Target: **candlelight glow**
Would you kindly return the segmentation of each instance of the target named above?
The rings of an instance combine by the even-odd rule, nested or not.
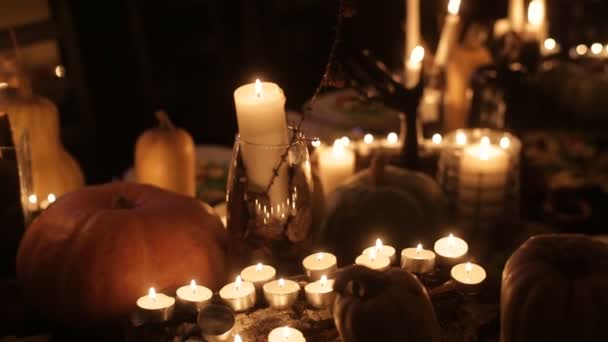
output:
[[[152,286],[149,290],[148,296],[153,300],[156,300],[157,298],[156,292],[154,288]]]
[[[448,4],[448,12],[453,15],[457,15],[458,14],[461,2],[461,0],[450,0]]]
[[[197,285],[195,280],[193,279],[192,279],[190,284],[191,290],[192,288],[193,293],[196,293],[197,289]]]
[[[500,140],[499,144],[501,148],[506,149],[508,149],[510,146],[510,139],[507,137],[502,137]]]
[[[255,93],[258,98],[260,98],[262,95],[262,81],[261,83],[260,79],[256,79],[255,84]]]
[[[576,53],[580,56],[581,56],[585,55],[588,51],[588,47],[584,44],[579,44],[576,48]]]
[[[543,23],[545,15],[545,11],[544,4],[539,0],[532,0],[529,5],[528,10],[528,22],[531,24],[535,26],[539,26]]]
[[[481,138],[480,143],[483,146],[490,146],[490,139],[487,137],[485,136]]]
[[[28,199],[29,203],[34,204],[36,204],[38,200],[36,195],[34,194],[32,194],[28,196]]]
[[[472,264],[469,262],[467,262],[465,266],[465,271],[468,273],[472,272],[473,268]]]
[[[441,144],[442,142],[442,135],[437,133],[432,136],[432,142],[437,145]]]
[[[320,279],[320,282],[321,286],[325,286],[327,283],[328,279],[326,275],[322,275]]]
[[[63,78],[65,75],[65,68],[61,65],[57,65],[54,69],[54,73],[56,77],[61,78]]]
[[[396,144],[398,142],[399,138],[397,134],[393,132],[392,132],[387,135],[387,142],[390,144]]]
[[[260,272],[261,271],[263,267],[262,263],[258,263],[255,268],[256,272]]]
[[[286,339],[287,339],[291,336],[291,332],[289,328],[287,327],[283,327],[282,332],[283,337]]]
[[[599,55],[603,50],[603,45],[599,43],[595,43],[591,45],[591,52],[595,55]]]
[[[369,145],[373,143],[374,139],[374,137],[373,135],[368,133],[369,134],[365,134],[364,139],[363,138],[365,144]]]
[[[455,245],[455,239],[453,235],[454,234],[449,234],[448,241],[448,245],[451,247]]]
[[[376,250],[380,251],[383,247],[383,245],[382,240],[378,238],[375,243],[375,246]]]
[[[240,335],[238,334],[236,334],[234,338],[234,341],[232,342],[242,342],[242,339]]]
[[[456,135],[456,144],[459,145],[465,145],[467,142],[467,137],[465,133],[461,131],[458,131]]]
[[[0,89],[3,89],[8,87],[10,85],[6,82],[0,82]]]
[[[344,136],[339,140],[342,142],[342,143],[344,147],[348,147],[350,144],[350,139],[348,137]]]
[[[321,146],[321,140],[317,138],[316,138],[314,139],[313,139],[312,143],[311,143],[313,147],[317,148]]]
[[[285,283],[285,280],[282,278],[281,277],[278,281],[279,288],[280,287],[284,287]]]
[[[55,202],[56,200],[56,196],[52,193],[50,193],[47,197],[48,202],[51,203]]]
[[[425,50],[422,46],[418,45],[412,50],[412,51],[410,55],[410,62],[413,64],[419,64],[424,60],[425,54]]]
[[[543,45],[544,44],[545,49],[549,50],[553,50],[556,48],[557,44],[554,38],[548,38],[544,41]]]
[[[374,261],[376,258],[377,254],[375,249],[371,249],[369,253],[369,256],[370,260]]]
[[[240,275],[236,277],[235,284],[235,290],[238,291],[242,284],[242,279]]]
[[[332,154],[337,157],[340,156],[342,156],[346,147],[343,140],[341,139],[336,139],[334,142],[333,147]]]
[[[323,253],[317,253],[316,259],[318,260],[316,261],[321,261],[323,259],[324,255]]]

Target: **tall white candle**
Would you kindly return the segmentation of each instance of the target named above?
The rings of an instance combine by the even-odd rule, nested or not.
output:
[[[319,152],[318,164],[319,170],[319,174],[323,189],[326,196],[330,194],[343,182],[349,177],[354,174],[355,168],[355,155],[353,151],[346,147],[341,139],[337,139],[332,147],[328,147],[322,148]]]
[[[418,44],[410,53],[405,65],[405,82],[406,88],[411,89],[417,86],[420,80],[420,76],[422,67],[422,61],[424,60],[425,52],[424,48]]]
[[[546,8],[544,0],[532,0],[529,5],[527,14],[528,18],[528,23],[526,29],[528,37],[532,40],[536,40],[543,43],[547,36],[547,27],[545,18],[546,16]]]
[[[456,40],[459,32],[458,28],[459,26],[460,18],[458,14],[461,0],[450,0],[448,4],[448,11],[440,38],[435,59],[435,65],[438,67],[443,67],[447,62],[452,45]]]
[[[524,0],[510,0],[509,7],[509,18],[511,25],[512,30],[518,33],[523,33],[524,29],[525,22],[524,17],[525,8],[524,4]]]
[[[244,85],[236,89],[234,93],[234,98],[236,109],[240,140],[246,142],[241,145],[243,161],[247,170],[248,184],[260,190],[265,190],[273,176],[273,170],[279,163],[286,148],[278,147],[288,145],[288,132],[284,106],[286,100],[282,90],[277,84],[269,82],[261,82],[257,79],[256,82]],[[279,171],[278,175],[269,191],[270,203],[273,208],[286,200],[288,191],[287,167],[284,165]],[[263,146],[274,146],[274,148],[267,148]]]
[[[405,55],[407,59],[415,48],[417,46],[420,44],[420,0],[406,0],[406,34]]]

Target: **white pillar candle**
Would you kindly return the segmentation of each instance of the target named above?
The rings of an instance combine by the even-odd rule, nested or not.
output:
[[[246,311],[254,306],[256,301],[256,292],[253,283],[246,281],[242,281],[242,277],[237,276],[236,281],[222,287],[219,293],[221,298],[236,312]]]
[[[189,285],[183,286],[177,289],[176,294],[178,300],[182,305],[190,308],[195,310],[199,310],[205,306],[209,303],[213,295],[211,290],[203,286],[195,284],[197,283],[193,279]]]
[[[422,46],[418,45],[413,48],[409,54],[405,64],[405,85],[407,89],[412,89],[416,87],[420,81],[420,76],[422,68],[422,63],[424,59],[425,54],[425,50]]]
[[[440,104],[442,96],[440,90],[433,88],[428,87],[424,89],[422,97],[418,108],[418,112],[420,119],[423,123],[432,122],[437,122],[440,118]]]
[[[509,7],[509,18],[511,25],[512,30],[518,33],[522,33],[524,30],[525,21],[524,16],[525,8],[524,4],[524,0],[510,0]]]
[[[319,281],[311,282],[305,286],[305,292],[308,303],[312,306],[319,309],[328,307],[332,305],[335,297],[335,293],[333,291],[334,280],[328,279],[326,275],[323,275]]]
[[[256,288],[260,288],[266,283],[275,279],[276,273],[275,267],[270,266],[259,263],[256,265],[248,266],[241,271],[241,278],[245,281],[253,283]]]
[[[269,82],[261,82],[257,79],[256,82],[244,85],[236,89],[234,93],[234,98],[236,109],[240,140],[250,144],[241,144],[243,162],[247,171],[248,183],[259,190],[265,190],[273,176],[273,169],[279,164],[288,142],[288,132],[284,106],[286,100],[282,90],[277,84]],[[270,205],[274,208],[286,200],[288,192],[287,166],[283,166],[279,171],[278,175],[269,191]],[[264,146],[272,146],[275,148],[268,148]]]
[[[292,306],[297,299],[300,290],[300,286],[297,282],[281,278],[281,279],[269,282],[263,285],[263,289],[264,297],[269,305],[274,308],[284,309]]]
[[[326,196],[332,193],[341,183],[354,174],[355,168],[355,153],[347,147],[341,139],[337,139],[334,143],[332,147],[325,147],[320,149],[318,158],[319,176]]]
[[[440,38],[435,59],[435,65],[438,67],[442,67],[446,65],[452,45],[457,40],[459,31],[458,29],[460,20],[460,18],[458,14],[461,0],[450,0],[448,4],[448,13],[445,19],[445,21]]]
[[[420,43],[420,0],[406,0],[406,38],[405,51],[406,61],[412,52]]]
[[[435,253],[439,256],[441,261],[445,264],[453,265],[459,261],[467,254],[468,250],[468,244],[464,240],[449,234],[449,236],[440,239],[435,242],[434,249]]]
[[[369,268],[375,270],[382,271],[387,269],[390,265],[390,259],[384,255],[380,255],[376,253],[375,249],[372,249],[369,253],[358,256],[355,261],[355,264]]]
[[[532,0],[529,5],[528,10],[528,23],[526,29],[528,39],[532,40],[536,40],[543,43],[546,38],[547,32],[547,27],[545,18],[546,14],[546,8],[544,0]]]
[[[282,327],[276,328],[271,331],[268,336],[268,342],[305,342],[306,340],[303,335],[300,331],[294,328],[288,327]]]
[[[479,265],[468,262],[455,265],[451,270],[451,277],[456,281],[462,284],[467,285],[477,285],[484,281],[486,277],[486,271]]]
[[[139,298],[137,302],[138,311],[143,321],[148,322],[160,322],[168,320],[173,312],[174,308],[175,300],[173,297],[167,296],[161,293],[157,293],[153,287],[149,289],[148,294]]]
[[[308,277],[312,280],[318,280],[324,275],[331,275],[331,273],[337,270],[337,258],[333,254],[329,253],[320,252],[307,256],[303,261],[303,266]]]
[[[389,245],[384,245],[381,239],[377,239],[375,245],[367,248],[363,251],[362,255],[366,255],[370,254],[373,250],[378,255],[382,255],[390,259],[392,265],[396,260],[396,252],[395,248]]]
[[[432,251],[423,249],[421,244],[418,244],[416,248],[407,248],[403,250],[401,254],[401,264],[402,268],[409,272],[418,274],[427,273],[433,271],[435,263],[435,255]]]

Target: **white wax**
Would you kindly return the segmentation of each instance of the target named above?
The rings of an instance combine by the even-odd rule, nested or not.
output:
[[[435,254],[431,251],[420,248],[407,248],[402,250],[401,257],[401,265],[405,270],[416,273],[424,273],[432,271],[435,263]]]
[[[274,295],[287,295],[299,292],[300,291],[300,287],[298,283],[294,281],[290,280],[282,279],[274,280],[263,285],[263,292]]]
[[[304,268],[308,271],[313,271],[317,272],[330,271],[337,267],[337,258],[333,254],[321,252],[319,253],[312,254],[308,256],[303,260],[303,264]]]
[[[154,293],[153,295],[149,294],[141,297],[137,300],[137,306],[142,309],[147,310],[163,310],[172,306],[175,304],[175,299],[162,293]]]
[[[468,285],[476,285],[484,281],[486,277],[486,271],[480,266],[476,264],[470,263],[463,263],[454,266],[451,270],[451,275],[453,279],[461,283]]]
[[[364,254],[357,257],[354,264],[367,267],[374,270],[383,270],[387,269],[390,265],[390,260],[388,257],[381,255]]]
[[[459,30],[458,30],[460,19],[458,15],[448,14],[446,17],[443,29],[441,34],[437,51],[435,58],[435,65],[439,67],[445,66],[448,60],[451,48],[454,43],[458,37]]]
[[[319,175],[323,187],[324,193],[326,196],[330,194],[341,184],[348,178],[354,174],[355,168],[355,155],[353,151],[343,145],[343,141],[337,140],[332,147],[323,147],[319,149],[318,161]]]
[[[267,265],[260,264],[247,267],[241,271],[241,276],[243,280],[253,283],[257,288],[272,280],[275,279],[276,271],[274,267]]]
[[[545,16],[546,18],[546,6],[544,0],[532,0],[529,5],[528,10],[528,22],[526,26],[526,33],[529,39],[536,40],[540,42],[544,42],[547,34],[546,30],[547,26]]]
[[[306,293],[315,294],[324,294],[333,292],[334,280],[332,279],[325,279],[325,281],[321,280],[313,282],[310,283],[305,286],[305,291]]]
[[[509,7],[509,18],[511,25],[512,30],[518,33],[522,33],[524,30],[524,23],[525,25],[524,17],[525,19],[524,10],[525,12],[524,0],[510,0]]]
[[[204,286],[196,285],[194,287],[191,285],[187,285],[179,288],[176,292],[177,297],[182,300],[189,302],[198,303],[202,302],[209,301],[213,295],[212,291]]]
[[[464,198],[472,193],[483,196],[492,196],[492,193],[499,197],[503,193],[507,178],[509,165],[509,156],[504,150],[496,146],[488,144],[476,144],[465,148],[461,159],[459,181],[460,197]]]
[[[250,282],[246,281],[242,281],[237,288],[236,282],[229,283],[222,288],[219,293],[221,298],[226,300],[241,299],[252,295],[252,293],[255,293],[255,286]]]
[[[300,331],[294,328],[288,327],[281,327],[273,329],[269,334],[268,337],[268,342],[305,342],[306,340],[303,335]]]
[[[407,0],[406,11],[406,35],[405,54],[407,60],[410,54],[416,46],[420,44],[420,0]]]
[[[382,255],[388,258],[393,262],[395,261],[395,256],[396,252],[395,248],[389,245],[385,245],[380,242],[380,244],[377,242],[375,246],[372,246],[367,248],[363,251],[362,255],[368,255],[373,252],[374,252],[378,255]]]
[[[434,247],[435,253],[443,257],[453,259],[457,259],[463,257],[468,251],[468,244],[464,240],[454,236],[450,234],[450,236],[442,238],[436,241]]]

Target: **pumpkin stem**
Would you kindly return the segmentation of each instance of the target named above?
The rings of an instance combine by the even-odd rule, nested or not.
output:
[[[112,208],[115,209],[130,209],[134,207],[134,204],[129,200],[120,194],[118,197],[116,197],[112,204]]]
[[[378,186],[382,183],[382,179],[384,176],[386,164],[387,162],[385,154],[381,150],[374,155],[372,159],[370,168],[372,185],[374,186]]]
[[[175,128],[174,124],[171,121],[167,113],[163,110],[158,110],[154,113],[159,123],[159,127],[162,129],[167,130],[174,130]]]

